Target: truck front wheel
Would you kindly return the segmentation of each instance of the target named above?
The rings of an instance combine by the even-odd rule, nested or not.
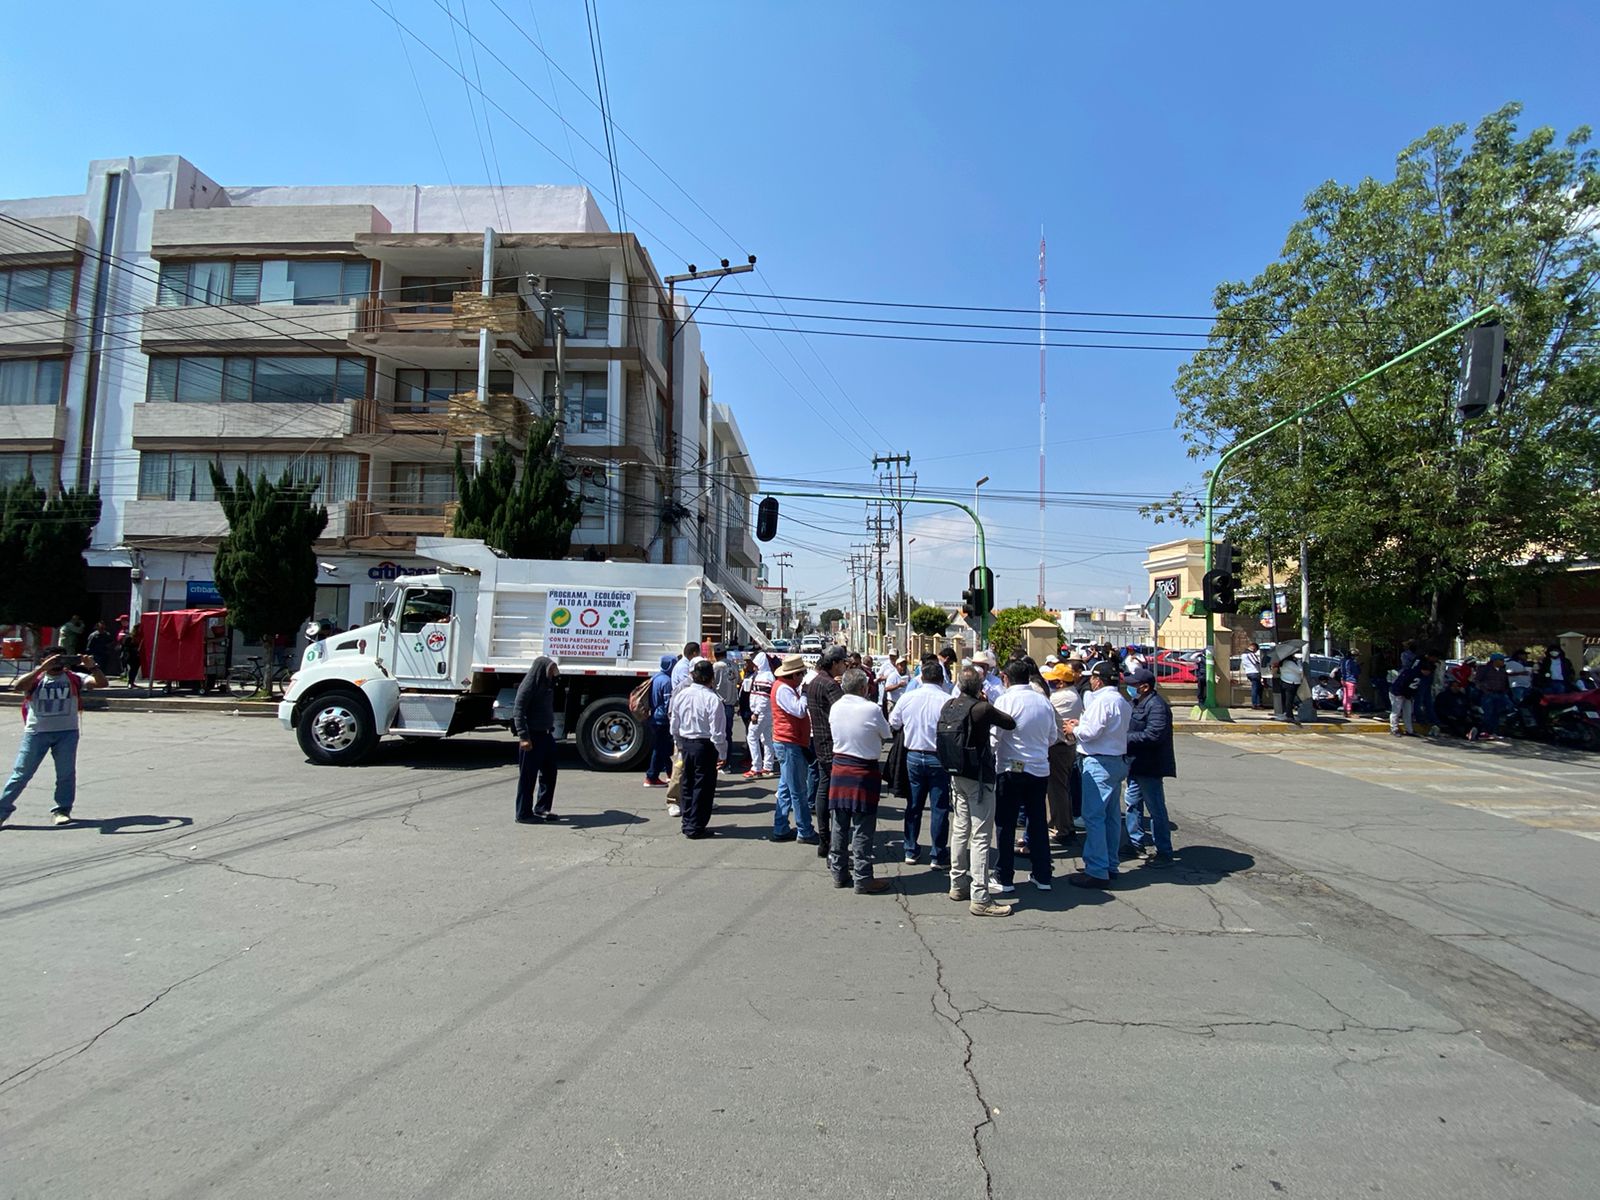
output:
[[[650,733],[629,709],[627,697],[613,697],[593,702],[579,715],[576,730],[577,748],[586,765],[595,770],[623,770],[641,768],[650,747]]]
[[[378,740],[370,708],[364,697],[357,693],[340,690],[321,694],[303,703],[297,725],[297,736],[301,749],[312,762],[321,765],[349,766],[365,759]]]

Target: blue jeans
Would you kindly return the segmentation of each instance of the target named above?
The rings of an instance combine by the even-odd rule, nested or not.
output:
[[[1122,816],[1119,791],[1128,774],[1125,757],[1117,755],[1085,755],[1079,756],[1082,775],[1082,814],[1086,827],[1082,856],[1086,873],[1099,879],[1109,879],[1115,872],[1115,862],[1121,836]]]
[[[75,800],[76,756],[79,738],[79,729],[49,731],[23,731],[12,773],[0,794],[0,822],[8,819],[13,812],[18,798],[41,764],[47,753],[53,757],[56,776],[54,794],[54,810],[69,815]]]
[[[904,852],[909,857],[916,858],[924,808],[931,810],[930,833],[930,852],[934,863],[949,865],[950,781],[948,773],[936,753],[910,750],[907,754],[907,772],[910,790],[910,799],[905,810],[904,827]]]
[[[1142,846],[1153,839],[1156,851],[1163,856],[1170,856],[1172,852],[1169,822],[1164,791],[1164,778],[1157,776],[1129,775],[1126,786],[1127,813],[1126,826],[1129,839],[1135,846]]]
[[[670,722],[652,720],[650,724],[652,739],[651,753],[646,772],[646,779],[655,783],[663,773],[671,774],[674,747],[670,732]]]
[[[1505,693],[1485,692],[1481,694],[1480,702],[1482,713],[1482,732],[1491,735],[1497,735],[1501,721],[1511,708],[1511,698]]]
[[[1414,718],[1420,723],[1435,724],[1437,720],[1434,709],[1433,679],[1424,679],[1414,699]]]
[[[794,819],[794,827],[799,836],[809,838],[816,837],[812,822],[811,794],[806,791],[809,767],[804,746],[792,743],[775,741],[774,745],[780,773],[774,815],[774,833],[781,835],[789,831],[791,813]]]
[[[1258,673],[1247,676],[1251,691],[1251,707],[1258,710],[1262,705],[1263,694],[1261,677]]]

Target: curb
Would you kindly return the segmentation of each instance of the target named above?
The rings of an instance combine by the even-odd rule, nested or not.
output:
[[[1365,736],[1390,733],[1387,724],[1304,724],[1297,726],[1283,721],[1242,722],[1199,721],[1174,721],[1174,733],[1200,733],[1221,734],[1230,736],[1289,733],[1313,736]]]
[[[217,701],[123,697],[96,697],[86,696],[82,706],[87,713],[104,712],[178,713],[188,714],[199,713],[221,716],[255,718],[277,718],[276,702],[266,704]],[[18,693],[0,692],[0,707],[20,708],[23,699]]]

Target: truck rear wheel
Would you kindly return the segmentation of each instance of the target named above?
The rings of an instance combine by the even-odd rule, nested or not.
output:
[[[358,693],[338,690],[321,694],[303,703],[297,725],[297,736],[301,749],[312,762],[321,765],[349,766],[366,758],[377,741],[373,718],[367,700]]]
[[[627,697],[612,697],[592,702],[579,716],[576,729],[576,737],[579,754],[590,768],[598,770],[622,770],[640,768],[650,748],[650,733],[629,709]]]

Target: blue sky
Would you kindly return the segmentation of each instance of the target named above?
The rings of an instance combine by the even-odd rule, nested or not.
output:
[[[1039,226],[1048,228],[1052,309],[1203,315],[1217,281],[1253,275],[1273,257],[1306,192],[1324,180],[1389,174],[1397,151],[1434,124],[1474,121],[1510,99],[1525,103],[1524,123],[1569,128],[1594,119],[1597,9],[1575,3],[1137,5],[777,2],[658,3],[598,0],[614,120],[672,176],[668,179],[625,139],[620,144],[628,218],[663,272],[753,251],[761,261],[748,290],[797,296],[1033,308]],[[71,61],[58,56],[64,10],[32,5],[10,14],[0,63],[0,196],[80,191],[89,158],[180,152],[222,183],[487,182],[462,81],[408,39],[425,104],[409,74],[394,25],[368,0],[216,5],[163,0],[159,5],[73,4]],[[870,484],[872,453],[910,452],[922,486],[1030,491],[1037,481],[1037,350],[1027,346],[956,346],[706,328],[718,399],[733,405],[762,472]],[[523,86],[549,99],[582,135],[602,145],[582,0],[392,0],[398,17],[454,64],[447,3],[524,81],[480,54],[483,88],[556,154],[491,110],[497,166],[507,183],[580,182],[569,165],[609,192],[609,168]],[[1184,356],[1168,351],[1056,349],[1050,352],[1049,489],[1155,495],[1200,478],[1173,431],[1172,377]],[[1053,505],[1047,515],[1050,602],[1113,604],[1144,590],[1143,547],[1175,535],[1133,514]],[[863,536],[861,506],[805,501],[784,508],[816,529],[789,522],[774,547],[795,552],[789,583],[828,603],[848,594],[839,562]],[[958,596],[971,553],[962,521],[909,517],[911,590],[930,599]],[[1036,591],[1037,508],[996,498],[983,503],[1002,603]],[[1018,332],[926,331],[1027,340],[1036,317],[844,308],[787,301],[800,327],[850,329],[823,314],[1016,324]],[[1053,325],[1173,332],[1194,322],[1061,317]],[[506,16],[537,36],[578,87],[551,71]],[[1157,338],[1057,334],[1052,340],[1153,342]],[[763,323],[706,309],[705,319]],[[727,303],[773,308],[730,291]]]

